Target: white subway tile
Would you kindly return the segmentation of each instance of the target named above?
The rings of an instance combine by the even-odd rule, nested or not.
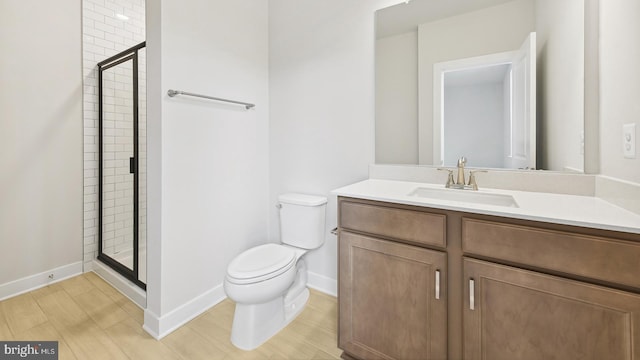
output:
[[[104,4],[105,7],[112,10],[116,13],[121,13],[121,15],[124,11],[124,7],[112,1],[106,1]]]
[[[106,17],[105,18],[113,17],[116,15],[115,14],[114,10],[108,8],[102,5],[95,4],[94,7],[93,11]]]
[[[98,162],[93,160],[91,161],[84,161],[84,168],[87,169],[97,169],[98,167]]]
[[[89,160],[93,160],[97,159],[98,145],[99,144],[86,144],[84,145],[85,149],[84,150],[85,158]]]
[[[85,44],[87,43],[83,44],[83,51],[86,52],[93,53],[94,55],[105,56],[105,48],[95,43],[93,44]],[[102,39],[96,38],[94,39],[96,40],[100,40]]]
[[[94,4],[92,2],[88,1],[83,1],[82,3],[83,13],[85,9],[93,10]]]
[[[104,48],[103,52],[106,54],[106,50],[115,50],[115,45],[113,41],[106,40],[98,38],[95,38],[94,45],[97,46]]]
[[[85,35],[91,36],[95,38],[99,38],[103,39],[105,36],[105,32],[101,30],[95,28],[92,22],[92,26],[83,26],[83,31]]]
[[[125,28],[123,24],[127,23],[122,20],[115,18],[115,14],[110,15],[112,16],[105,17],[105,24],[112,26],[116,29],[120,28],[123,29]]]
[[[119,35],[112,34],[108,34],[108,32],[105,36],[105,40],[107,40],[112,42],[117,45],[116,46],[120,45],[122,47],[125,43],[125,41],[123,37]]]
[[[94,26],[96,30],[97,29],[105,32],[114,34],[115,33],[115,29],[113,26],[109,25],[103,23],[95,22]]]
[[[94,20],[94,26],[98,24],[99,23],[104,23],[105,21],[105,16],[102,14],[93,10],[89,9],[85,9],[83,13],[83,18],[85,21],[85,25],[86,23],[88,27],[88,25],[86,21],[89,20]]]
[[[86,27],[94,28],[95,24],[95,21],[87,17],[84,17],[83,15],[82,24],[83,28]]]
[[[88,202],[84,203],[84,218],[87,219],[91,219],[95,218],[95,217],[92,212],[88,211],[91,210],[95,210],[96,208],[96,203],[94,202]]]

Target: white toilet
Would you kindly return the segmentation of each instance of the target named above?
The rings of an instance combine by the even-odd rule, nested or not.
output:
[[[309,291],[306,286],[307,280],[307,272],[303,257],[309,250],[319,248],[324,242],[326,197],[290,193],[279,196],[281,245],[271,243],[250,248],[233,259],[227,269],[224,285],[226,295],[236,303],[231,335],[231,342],[237,347],[244,350],[253,350],[282,329],[302,311],[309,297]]]

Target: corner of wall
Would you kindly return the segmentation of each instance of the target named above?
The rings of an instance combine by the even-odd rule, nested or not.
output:
[[[635,213],[640,214],[640,184],[602,175],[596,176],[595,192],[595,196],[613,204]]]
[[[168,335],[183,325],[206,311],[227,298],[221,283],[220,285],[208,291],[164,315],[160,316],[147,307],[144,312],[144,322],[143,329],[156,339],[159,340]]]
[[[145,310],[144,326],[150,334],[159,333],[159,325],[157,313],[161,313],[162,240],[162,84],[161,21],[162,6],[160,1],[146,1],[146,25],[147,65],[147,112],[148,116],[147,133],[147,192],[148,196],[147,205],[147,300],[147,306]]]

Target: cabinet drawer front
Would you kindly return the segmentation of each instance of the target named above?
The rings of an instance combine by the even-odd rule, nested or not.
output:
[[[508,261],[619,284],[640,288],[640,278],[638,274],[640,267],[640,244],[622,240],[547,230],[524,226],[504,224],[487,221],[463,218],[463,251],[467,254],[473,254]]]
[[[342,228],[418,243],[446,247],[446,215],[426,213],[417,211],[377,206],[342,201],[340,211],[340,224]]]

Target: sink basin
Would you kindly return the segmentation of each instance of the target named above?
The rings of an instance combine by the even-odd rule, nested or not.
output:
[[[510,207],[519,207],[515,200],[511,195],[484,193],[468,190],[446,189],[424,188],[417,188],[408,195],[411,196],[441,200],[479,204]]]

